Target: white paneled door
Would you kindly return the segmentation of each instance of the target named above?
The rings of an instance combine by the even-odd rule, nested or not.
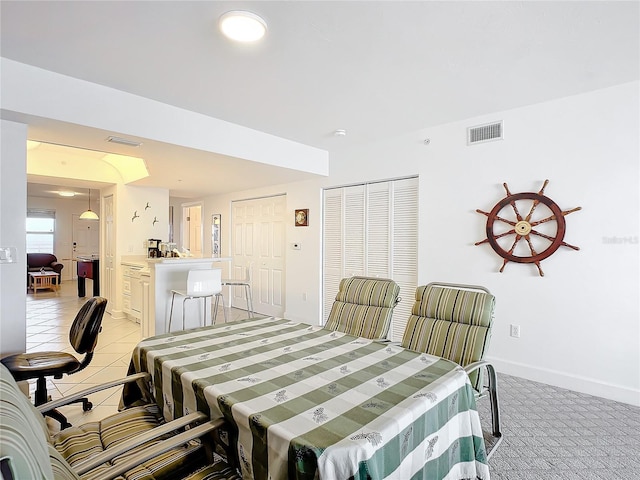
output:
[[[108,195],[103,198],[104,207],[103,232],[103,252],[100,258],[100,275],[104,274],[101,278],[101,295],[108,300],[106,309],[110,314],[115,304],[120,305],[120,300],[116,300],[116,249],[115,212],[114,195]]]
[[[254,310],[260,314],[280,317],[284,315],[285,306],[285,226],[286,195],[277,196],[232,202],[232,278],[244,278],[245,267],[250,267]],[[246,298],[244,298],[244,289],[236,287],[230,291],[232,304],[239,308],[246,308]]]

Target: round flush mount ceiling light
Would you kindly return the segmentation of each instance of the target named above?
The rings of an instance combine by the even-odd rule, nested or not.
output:
[[[260,39],[265,35],[267,27],[266,22],[259,16],[251,12],[245,11],[229,11],[221,16],[219,22],[220,29],[224,35],[233,40],[241,42],[254,42]]]

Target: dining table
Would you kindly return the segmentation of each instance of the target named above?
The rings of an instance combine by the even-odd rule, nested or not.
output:
[[[196,411],[205,412],[212,419],[225,418],[233,433],[234,447],[243,479],[269,480],[426,479],[431,480],[490,479],[481,427],[472,387],[464,370],[453,362],[389,343],[354,336],[298,321],[269,317],[249,319],[164,334],[144,339],[133,350],[129,373],[148,372],[151,378],[148,388],[168,421]],[[123,405],[131,404],[142,391],[133,387],[123,393]]]

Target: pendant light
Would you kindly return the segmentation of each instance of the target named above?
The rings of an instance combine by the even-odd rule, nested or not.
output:
[[[91,210],[90,200],[91,192],[89,188],[89,206],[88,210],[84,212],[80,215],[79,219],[86,220],[99,220],[99,218],[97,214]]]

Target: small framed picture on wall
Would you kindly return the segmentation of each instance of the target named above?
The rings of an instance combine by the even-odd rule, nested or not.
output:
[[[309,210],[307,209],[296,209],[295,212],[295,223],[294,221],[295,226],[308,226],[308,214]]]

